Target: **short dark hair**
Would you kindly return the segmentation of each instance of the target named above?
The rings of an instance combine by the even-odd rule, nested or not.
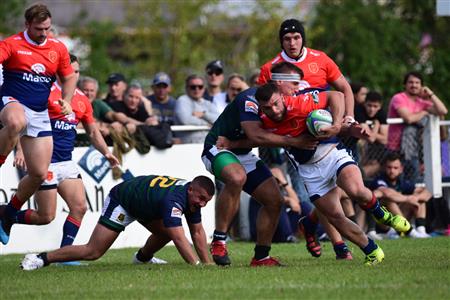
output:
[[[364,86],[365,88],[365,85],[359,82],[353,82],[350,84],[353,94],[357,94]]]
[[[294,72],[300,75],[300,79],[303,79],[304,75],[304,72],[297,66],[291,63],[284,61],[283,61],[272,66],[271,71],[271,73],[280,73],[285,74],[289,73]]]
[[[207,193],[212,196],[215,194],[215,187],[214,183],[210,178],[206,176],[201,175],[196,177],[192,180],[192,183],[196,184],[206,190]]]
[[[364,101],[369,102],[377,102],[382,103],[383,101],[382,95],[379,93],[375,91],[370,91],[372,92],[367,93],[366,100]]]
[[[46,5],[42,4],[38,3],[40,4],[35,4],[28,8],[25,12],[24,16],[27,23],[31,24],[33,21],[42,22],[52,17],[50,12]]]
[[[274,93],[278,92],[278,87],[273,83],[267,83],[257,88],[256,92],[255,93],[255,99],[260,103],[265,103],[270,100],[270,99]]]
[[[401,155],[397,152],[393,151],[388,151],[384,157],[383,162],[384,166],[385,165],[389,162],[395,161],[398,160],[402,161],[401,160]]]
[[[190,81],[194,79],[201,79],[204,85],[205,83],[205,79],[201,76],[196,74],[192,74],[188,76],[185,81],[185,87],[187,88],[189,84]]]
[[[70,53],[69,55],[70,57],[70,62],[71,64],[75,62],[79,62],[78,61],[77,55],[76,57],[75,55]]]
[[[415,71],[411,71],[407,73],[406,73],[403,80],[403,84],[406,84],[410,76],[416,77],[416,78],[420,79],[422,85],[423,83],[423,77],[421,73]]]

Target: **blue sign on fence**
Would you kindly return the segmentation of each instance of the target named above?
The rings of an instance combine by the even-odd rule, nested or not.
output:
[[[91,145],[84,155],[83,155],[78,163],[82,169],[86,171],[97,183],[100,183],[102,180],[110,170],[110,165],[106,158],[98,151]]]

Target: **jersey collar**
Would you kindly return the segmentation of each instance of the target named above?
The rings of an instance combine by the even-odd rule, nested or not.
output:
[[[47,42],[48,39],[46,38],[44,42],[40,44],[37,43],[32,40],[29,36],[27,32],[27,30],[25,30],[24,33],[25,40],[29,43],[35,46],[44,46]]]
[[[283,49],[280,56],[284,59],[283,60],[291,63],[295,63],[303,61],[306,58],[307,54],[308,48],[304,47],[304,50],[301,56],[297,59],[290,58],[285,52]]]

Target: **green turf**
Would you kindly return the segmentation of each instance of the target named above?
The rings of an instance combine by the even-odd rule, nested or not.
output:
[[[20,270],[18,265],[24,255],[10,255],[0,256],[0,299],[34,299],[38,298],[53,299],[71,298],[84,299],[102,298],[125,299],[143,298],[150,299],[272,299],[277,298],[310,299],[450,299],[450,238],[441,237],[430,239],[408,239],[380,241],[386,255],[385,262],[375,267],[364,267],[362,251],[353,246],[354,261],[335,261],[331,244],[324,242],[322,258],[313,258],[306,252],[304,242],[297,244],[274,244],[272,254],[280,258],[287,266],[280,268],[252,268],[248,266],[253,250],[253,243],[229,243],[233,266],[226,268],[211,266],[194,267],[186,265],[178,255],[174,247],[166,247],[157,256],[167,260],[171,263],[163,266],[153,265],[131,265],[131,258],[136,249],[111,250],[101,259],[81,267],[63,267],[53,265],[40,270],[27,272]]]

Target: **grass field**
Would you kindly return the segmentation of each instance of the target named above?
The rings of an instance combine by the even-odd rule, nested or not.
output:
[[[131,265],[131,258],[136,249],[111,250],[102,258],[85,266],[73,267],[52,266],[35,271],[27,272],[20,270],[18,265],[24,255],[6,255],[0,257],[0,299],[60,299],[64,298],[79,299],[132,299],[136,298],[157,299],[277,299],[281,298],[302,299],[450,299],[450,238],[441,237],[421,240],[415,239],[387,240],[380,243],[386,254],[386,260],[381,264],[374,267],[363,266],[363,253],[353,246],[354,261],[335,261],[331,243],[323,243],[323,256],[317,259],[312,257],[306,252],[304,242],[297,244],[274,244],[271,253],[281,259],[287,266],[279,268],[250,268],[248,265],[253,252],[253,243],[229,243],[233,266],[226,268],[211,266],[192,267],[184,263],[174,247],[165,247],[157,256],[171,262],[167,265]]]

